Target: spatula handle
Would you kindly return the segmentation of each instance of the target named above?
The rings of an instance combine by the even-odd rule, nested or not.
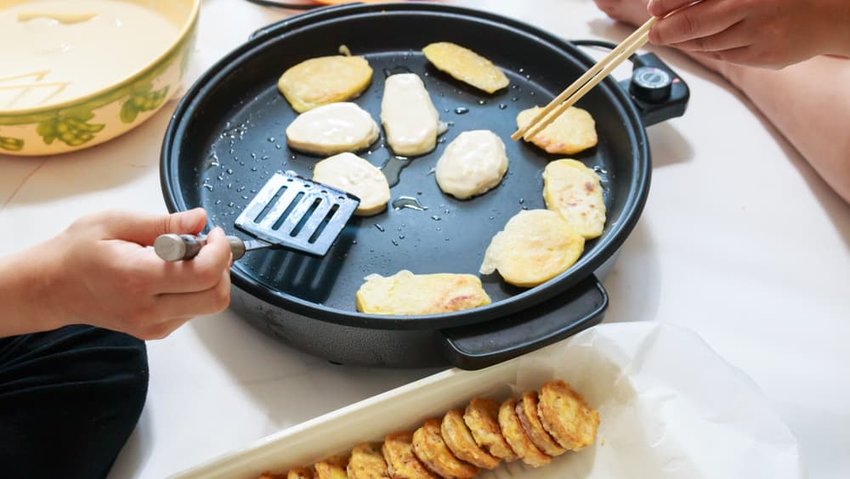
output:
[[[154,243],[154,248],[157,255],[163,260],[173,262],[193,259],[200,251],[207,241],[206,236],[200,236],[184,234],[180,235],[176,234],[165,234],[158,236]],[[244,242],[239,238],[235,236],[226,236],[229,243],[234,261],[242,257],[246,250]]]

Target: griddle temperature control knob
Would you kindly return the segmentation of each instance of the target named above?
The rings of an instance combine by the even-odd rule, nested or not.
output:
[[[643,101],[655,103],[667,100],[671,94],[673,79],[666,71],[656,67],[650,66],[642,66],[634,69],[629,89],[631,94]]]
[[[631,58],[633,65],[632,77],[620,81],[621,87],[628,93],[640,116],[644,126],[650,126],[669,119],[681,116],[685,113],[689,99],[690,93],[687,83],[655,54],[651,53],[645,53]]]

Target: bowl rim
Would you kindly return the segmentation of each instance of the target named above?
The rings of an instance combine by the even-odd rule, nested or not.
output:
[[[103,87],[84,95],[76,97],[57,103],[41,106],[10,110],[0,110],[0,117],[9,117],[27,116],[72,107],[96,98],[108,92],[133,84],[155,66],[166,59],[177,50],[190,34],[199,14],[201,0],[191,0],[191,9],[187,18],[183,23],[177,37],[171,45],[143,66],[119,81]]]

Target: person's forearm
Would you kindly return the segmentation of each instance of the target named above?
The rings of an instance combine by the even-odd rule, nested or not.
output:
[[[15,256],[4,257],[0,258],[0,337],[5,337],[54,329],[59,326],[59,318],[48,308],[50,291],[48,283],[50,276],[43,268],[40,259],[31,257],[37,251],[24,251]]]
[[[729,64],[718,65],[718,69],[751,100],[808,161],[825,181],[846,201],[850,203],[850,113],[850,60],[822,56],[776,71]]]

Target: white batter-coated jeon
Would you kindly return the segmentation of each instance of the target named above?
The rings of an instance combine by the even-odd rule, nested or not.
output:
[[[418,75],[410,73],[392,75],[386,79],[384,93],[381,106],[381,121],[386,132],[387,142],[394,153],[403,156],[415,156],[424,154],[433,150],[436,146],[437,137],[441,132],[439,116],[422,81]]]
[[[355,214],[359,216],[370,216],[379,213],[385,209],[390,197],[390,191],[388,183],[383,173],[369,162],[351,153],[344,152],[318,162],[314,167],[313,174],[313,180],[355,195],[361,200]]]
[[[320,106],[299,115],[289,126],[286,130],[287,141],[290,147],[296,150],[323,156],[332,155],[343,152],[353,152],[365,149],[377,140],[379,133],[378,125],[367,112],[354,103],[343,102]]]
[[[438,184],[442,191],[459,199],[465,199],[485,193],[499,184],[507,171],[508,161],[504,144],[498,136],[489,130],[475,130],[461,133],[457,138],[450,143],[437,163],[435,176]]]
[[[583,251],[585,241],[583,236],[576,232],[558,212],[540,209],[536,210],[521,211],[508,221],[503,231],[496,234],[488,247],[480,270],[480,274],[491,274],[497,270],[505,282],[521,287],[532,287],[545,282],[569,269],[577,260]]]

